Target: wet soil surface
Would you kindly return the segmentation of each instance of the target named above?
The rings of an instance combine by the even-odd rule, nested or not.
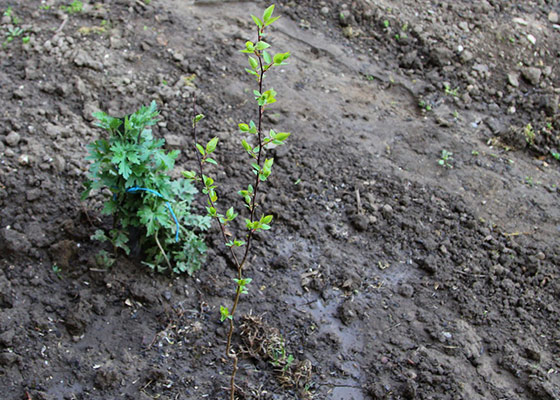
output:
[[[239,399],[560,399],[559,267],[560,263],[559,147],[560,42],[559,7],[556,1],[297,1],[278,1],[276,13],[282,16],[269,35],[275,49],[293,52],[291,63],[269,78],[279,100],[265,120],[266,126],[293,132],[288,146],[275,150],[275,169],[267,188],[265,205],[276,218],[272,231],[260,235],[247,274],[254,280],[240,307],[243,327],[234,342],[244,350],[237,379]],[[238,51],[254,34],[248,14],[262,12],[264,2],[157,0],[119,0],[85,4],[82,12],[63,12],[60,2],[1,2],[1,30],[5,40],[15,32],[0,50],[0,329],[0,387],[3,399],[226,399],[231,365],[224,355],[226,328],[219,320],[219,306],[232,302],[234,273],[216,233],[208,235],[209,252],[206,266],[193,277],[154,274],[140,264],[121,255],[111,269],[99,268],[94,256],[102,247],[88,238],[106,224],[99,200],[79,201],[87,166],[85,145],[102,135],[90,113],[101,109],[120,117],[155,99],[163,113],[154,133],[182,151],[177,172],[194,166],[189,124],[193,94],[206,118],[200,134],[221,137],[218,157],[224,197],[237,202],[236,189],[247,185],[248,168],[239,146],[236,124],[254,115],[250,93],[253,83],[243,71],[246,60]],[[269,350],[271,342],[293,357],[292,363],[277,363]],[[439,164],[443,149],[453,154],[443,166]]]

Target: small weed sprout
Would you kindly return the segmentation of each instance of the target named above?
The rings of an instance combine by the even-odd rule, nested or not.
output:
[[[536,135],[535,131],[530,123],[528,123],[524,128],[523,132],[525,137],[526,142],[530,145],[533,145],[536,137]]]
[[[102,138],[89,145],[89,155],[86,159],[93,161],[89,168],[89,179],[84,185],[86,189],[82,195],[82,200],[86,199],[92,191],[102,190],[106,198],[102,214],[113,216],[113,227],[107,232],[98,229],[91,239],[112,243],[114,250],[121,249],[128,255],[134,250],[143,251],[145,258],[144,264],[159,272],[169,270],[175,273],[192,273],[201,267],[202,258],[207,248],[197,233],[205,230],[211,225],[208,217],[191,214],[190,205],[197,191],[190,181],[182,179],[172,180],[166,173],[172,169],[179,154],[178,150],[167,152],[163,150],[165,140],[154,138],[150,127],[156,124],[158,113],[155,101],[148,107],[144,106],[134,113],[124,118],[112,117],[102,112],[92,114],[99,120],[98,125],[108,133],[108,139]],[[102,266],[109,267],[116,261],[107,253],[98,254],[97,262]]]
[[[17,25],[21,22],[20,18],[16,16],[13,10],[13,8],[14,7],[10,6],[4,11],[3,15],[10,18],[13,25]]]
[[[238,353],[233,349],[232,340],[235,326],[234,319],[239,303],[241,295],[248,293],[248,286],[252,279],[244,276],[245,268],[251,246],[257,232],[269,230],[273,216],[261,212],[260,192],[261,186],[271,175],[274,159],[267,157],[267,150],[275,146],[283,145],[291,133],[277,132],[271,129],[266,132],[263,126],[263,116],[266,109],[276,101],[277,92],[272,88],[264,88],[265,74],[275,68],[286,64],[285,62],[290,56],[290,52],[270,54],[270,44],[263,40],[266,36],[265,29],[280,17],[272,17],[274,6],[273,4],[264,11],[262,18],[251,16],[256,25],[257,37],[255,42],[247,41],[242,52],[248,55],[248,67],[244,70],[256,79],[257,87],[253,92],[257,108],[257,116],[256,123],[252,120],[238,125],[238,129],[246,137],[241,140],[241,146],[249,158],[254,180],[238,192],[249,215],[245,219],[246,234],[241,237],[227,237],[227,227],[239,215],[232,206],[223,214],[218,209],[218,201],[217,184],[213,178],[205,174],[204,169],[205,164],[218,164],[213,156],[218,144],[218,138],[214,137],[204,145],[198,143],[197,125],[205,116],[196,113],[196,99],[194,103],[193,134],[199,165],[198,171],[186,171],[182,174],[187,178],[201,183],[203,187],[202,191],[207,197],[207,214],[216,220],[219,226],[224,243],[237,270],[237,275],[235,279],[235,295],[231,308],[220,306],[220,320],[229,322],[229,329],[225,353],[234,362],[230,382],[230,399],[235,400],[235,378],[238,368]]]
[[[450,163],[453,158],[452,157],[453,153],[445,149],[442,149],[440,159],[438,160],[438,164],[443,167],[449,168],[453,168],[452,164]]]
[[[81,12],[83,9],[83,4],[82,2],[78,0],[74,0],[73,2],[68,5],[64,5],[60,6],[60,9],[64,12],[68,13],[69,14],[73,14]]]
[[[448,83],[444,83],[444,90],[445,94],[454,97],[459,97],[458,92],[459,88],[452,89],[451,87]]]
[[[419,100],[418,105],[422,110],[428,112],[432,110],[432,108],[430,104],[424,100]]]
[[[24,31],[22,28],[18,27],[9,27],[7,32],[6,33],[6,38],[4,42],[3,43],[3,47],[5,47],[17,37],[18,37],[22,35]]]
[[[54,264],[52,267],[52,270],[55,275],[60,279],[62,279],[62,270],[58,265]]]

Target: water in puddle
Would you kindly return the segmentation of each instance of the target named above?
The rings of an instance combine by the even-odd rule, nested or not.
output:
[[[338,305],[336,301],[325,304],[319,297],[314,301],[309,302],[302,298],[292,296],[284,300],[289,304],[293,305],[297,309],[301,311],[306,312],[313,316],[316,321],[320,322],[318,334],[331,333],[340,339],[340,353],[347,354],[361,350],[363,343],[358,334],[360,332],[343,325],[340,320],[336,317]],[[335,400],[365,400],[366,398],[360,382],[362,376],[360,367],[351,360],[342,363],[342,368],[347,373],[343,376],[333,376],[326,382],[321,382],[321,384],[332,386],[332,391],[329,398]]]

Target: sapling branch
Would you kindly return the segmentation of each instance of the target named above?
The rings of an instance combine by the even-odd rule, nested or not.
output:
[[[246,42],[246,48],[240,52],[249,54],[248,60],[251,68],[245,70],[250,74],[256,77],[258,88],[254,92],[258,107],[257,112],[257,125],[253,122],[238,124],[241,132],[255,134],[257,143],[253,148],[244,138],[241,145],[251,158],[251,165],[255,174],[254,183],[238,193],[243,197],[249,215],[246,221],[246,242],[236,240],[228,241],[225,225],[237,216],[231,208],[223,215],[218,212],[216,205],[218,197],[215,189],[214,180],[204,174],[204,163],[218,164],[211,156],[218,143],[217,138],[211,139],[205,147],[199,143],[196,126],[203,116],[196,113],[196,95],[193,100],[193,138],[195,143],[198,166],[198,174],[191,171],[186,171],[182,173],[187,178],[201,182],[204,188],[203,193],[207,195],[208,215],[216,220],[220,229],[224,245],[229,248],[232,261],[236,269],[236,284],[235,295],[231,309],[220,306],[221,321],[229,320],[229,328],[225,353],[233,362],[233,367],[230,382],[230,399],[235,400],[235,377],[238,370],[238,356],[232,348],[233,334],[235,330],[234,316],[239,305],[242,294],[248,294],[247,285],[251,282],[251,278],[244,278],[243,273],[254,238],[256,231],[270,229],[269,225],[272,220],[272,215],[263,215],[258,219],[257,212],[261,182],[267,180],[270,174],[274,159],[265,159],[266,149],[269,144],[282,145],[284,141],[290,134],[285,132],[276,134],[272,129],[269,136],[263,133],[263,118],[266,106],[275,102],[276,92],[272,89],[263,92],[265,72],[274,66],[284,65],[284,61],[289,57],[290,53],[280,53],[272,57],[266,50],[271,46],[263,41],[265,27],[276,21],[279,17],[272,17],[274,4],[265,10],[262,20],[255,16],[251,16],[257,27],[257,39],[256,43]],[[241,258],[238,257],[234,248],[246,245]]]

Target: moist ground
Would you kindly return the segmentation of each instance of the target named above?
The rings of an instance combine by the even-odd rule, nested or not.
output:
[[[254,280],[240,307],[245,328],[235,342],[244,349],[237,381],[239,399],[560,399],[558,245],[560,232],[558,151],[559,41],[558,4],[545,1],[359,1],[342,3],[331,1],[278,1],[276,13],[283,16],[269,34],[275,50],[293,52],[290,64],[269,78],[279,100],[265,120],[267,127],[293,132],[288,146],[275,150],[275,169],[266,190],[265,206],[275,217],[272,231],[260,235],[247,274]],[[100,109],[120,117],[155,99],[163,113],[154,134],[166,139],[168,147],[181,149],[177,172],[195,166],[190,127],[193,94],[206,117],[200,134],[221,137],[217,161],[226,168],[218,174],[225,201],[239,201],[236,192],[250,177],[235,125],[255,116],[250,94],[254,83],[243,71],[246,60],[237,50],[255,36],[249,14],[263,12],[264,2],[155,0],[116,1],[85,4],[82,12],[66,13],[58,3],[2,2],[2,33],[19,26],[25,31],[0,48],[0,92],[3,100],[0,120],[0,388],[4,399],[226,399],[231,364],[223,357],[227,329],[219,320],[219,306],[231,303],[234,272],[216,232],[208,235],[207,265],[193,277],[152,274],[146,267],[121,255],[111,269],[100,268],[94,257],[103,246],[88,239],[97,230],[111,225],[101,214],[101,197],[83,203],[79,199],[87,167],[85,146],[104,133],[94,126],[91,113]],[[287,369],[262,349],[280,339],[294,360]],[[453,153],[447,165],[439,165],[443,150]]]

